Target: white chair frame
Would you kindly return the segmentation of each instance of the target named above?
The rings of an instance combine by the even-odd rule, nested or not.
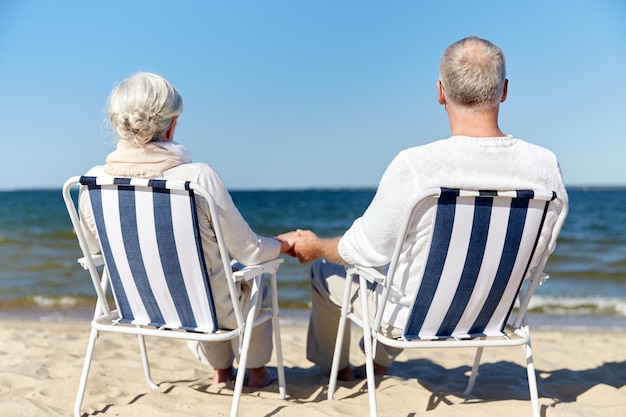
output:
[[[439,196],[440,188],[427,190],[415,199],[403,220],[387,273],[383,274],[376,269],[355,265],[347,266],[346,283],[328,389],[328,399],[333,399],[336,390],[343,337],[348,319],[363,329],[364,347],[366,358],[366,371],[370,416],[377,417],[376,385],[373,362],[376,343],[382,343],[389,346],[403,349],[420,348],[477,348],[468,384],[462,395],[468,395],[472,392],[477,376],[483,349],[487,347],[499,347],[522,346],[524,351],[533,417],[540,417],[538,394],[527,314],[528,304],[537,286],[549,278],[543,271],[549,255],[554,249],[558,235],[562,227],[568,212],[567,201],[557,196],[561,209],[553,226],[550,240],[547,244],[547,255],[540,259],[532,275],[525,277],[525,285],[521,285],[517,296],[519,304],[517,313],[512,323],[507,324],[502,337],[466,338],[450,338],[443,340],[403,340],[386,337],[379,331],[391,283],[406,236],[414,216],[414,209],[423,200]],[[361,296],[361,319],[350,311],[350,289],[354,277],[358,277],[360,293],[366,295],[368,282],[383,285],[382,295],[378,301],[376,315],[372,322],[367,297]]]
[[[126,325],[117,322],[118,317],[117,310],[110,307],[106,296],[109,280],[106,265],[99,274],[98,268],[104,265],[104,258],[100,255],[91,255],[76,206],[71,194],[71,189],[80,183],[80,176],[74,176],[64,183],[62,194],[83,255],[78,261],[83,268],[89,272],[97,295],[97,301],[91,325],[91,330],[74,407],[74,417],[80,417],[82,404],[97,337],[100,331],[137,335],[144,372],[147,383],[153,390],[158,388],[151,375],[144,337],[149,336],[208,342],[224,341],[239,338],[240,353],[239,364],[240,371],[236,377],[230,416],[235,417],[238,413],[239,404],[244,381],[246,363],[251,340],[252,328],[268,320],[272,319],[280,399],[286,399],[286,386],[282,354],[276,279],[276,273],[283,259],[279,258],[257,265],[249,266],[234,272],[230,268],[231,263],[223,236],[213,197],[206,189],[192,182],[187,184],[192,191],[206,200],[209,206],[214,230],[218,244],[238,327],[232,330],[219,330],[213,333],[201,333],[134,325]],[[261,278],[266,276],[271,294],[271,309],[263,312],[256,318],[258,295],[258,291],[253,291],[250,310],[245,320],[238,301],[238,294],[235,283],[244,280],[249,281],[258,288]],[[131,186],[147,187],[147,179],[132,179]],[[167,181],[174,185],[176,181]]]

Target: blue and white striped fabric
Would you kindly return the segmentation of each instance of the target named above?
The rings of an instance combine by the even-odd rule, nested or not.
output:
[[[196,208],[193,191],[188,188],[187,183],[158,180],[95,177],[81,177],[80,183],[87,188],[101,246],[121,322],[134,324],[213,333],[218,327],[208,274],[198,233]]]
[[[488,191],[461,191],[454,189],[441,189],[436,208],[436,215],[430,250],[404,335],[406,339],[433,339],[450,337],[485,336],[501,335],[514,303],[523,278],[527,272],[541,232],[549,204],[557,196],[552,193],[539,194],[532,191],[498,192]]]

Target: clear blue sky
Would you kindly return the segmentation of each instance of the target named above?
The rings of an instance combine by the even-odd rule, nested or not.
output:
[[[509,95],[501,110],[501,128],[508,133],[552,149],[559,158],[567,185],[626,185],[626,2],[619,0],[526,1],[522,2],[488,1],[259,0],[241,1],[35,1],[1,0],[0,5],[0,121],[2,137],[0,156],[0,189],[60,187],[66,178],[103,162],[115,141],[105,122],[106,98],[115,84],[138,70],[157,72],[171,81],[184,97],[184,107],[175,138],[189,148],[195,161],[207,162],[218,171],[230,189],[375,186],[388,163],[402,149],[450,136],[445,111],[437,104],[435,85],[440,55],[449,44],[470,34],[486,38],[503,48],[508,63]]]

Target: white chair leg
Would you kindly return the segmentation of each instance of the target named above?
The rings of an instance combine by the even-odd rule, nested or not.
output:
[[[524,348],[527,364],[527,373],[531,402],[533,413],[533,417],[540,417],[540,410],[538,398],[538,389],[537,385],[532,352],[530,341]]]
[[[283,361],[279,316],[278,299],[277,294],[276,275],[272,274],[270,281],[271,289],[272,315],[272,323],[274,331],[275,345],[275,351],[277,363],[277,368],[279,387],[279,394],[281,399],[286,399],[286,385]]]
[[[94,350],[96,340],[98,336],[98,331],[94,328],[92,328],[90,334],[87,350],[85,356],[84,362],[76,398],[74,408],[74,417],[80,417],[81,415],[80,411],[86,388],[87,381]]]
[[[484,348],[482,347],[477,348],[477,349],[468,384],[463,394],[468,396],[472,391],[477,377],[481,359],[482,353]]]
[[[256,308],[251,307],[246,319],[243,335],[243,342],[239,357],[239,360],[237,373],[233,395],[230,417],[237,417],[239,404],[244,382],[246,369],[247,359],[254,322],[254,317],[256,312]],[[252,306],[254,306],[256,300],[253,300]]]
[[[329,380],[327,399],[332,400],[336,389],[336,385],[338,376],[339,365],[341,354],[343,338],[347,318],[342,314],[339,322],[333,358]]]
[[[371,417],[377,417],[376,386],[373,357],[373,336],[370,324],[366,280],[360,277],[360,294],[363,316],[363,327],[364,347],[366,358],[366,369],[370,414]]]
[[[343,336],[344,336],[348,313],[349,297],[352,278],[351,276],[347,276],[345,285],[344,296],[342,303],[342,308],[337,331],[337,335],[331,368],[327,397],[327,398],[332,401],[336,387],[343,342]]]
[[[138,335],[138,339],[139,345],[142,361],[144,371],[144,375],[149,386],[153,389],[158,389],[158,385],[154,382],[151,376],[150,367],[147,355],[147,352],[143,335]]]

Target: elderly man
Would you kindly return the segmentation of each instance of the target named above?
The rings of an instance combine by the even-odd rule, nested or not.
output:
[[[488,41],[477,37],[469,37],[451,44],[442,55],[437,86],[438,101],[447,113],[452,137],[401,151],[386,169],[373,200],[364,214],[340,237],[323,240],[310,231],[301,231],[294,248],[296,255],[302,263],[320,259],[312,265],[311,284],[313,305],[309,326],[306,356],[329,374],[344,290],[345,264],[356,264],[370,266],[384,266],[389,262],[398,232],[399,222],[411,198],[427,188],[440,187],[499,190],[526,189],[553,191],[566,198],[566,193],[559,165],[554,154],[544,148],[503,133],[498,124],[499,105],[507,98],[508,85],[504,56],[500,48]],[[383,318],[382,330],[392,336],[401,334],[412,294],[406,294],[406,281],[412,275],[408,272],[394,278],[389,299],[396,302],[397,306],[392,315]],[[375,373],[384,374],[400,350],[378,344],[375,360]],[[340,366],[339,379],[352,380],[355,375],[348,362],[349,335],[346,331]],[[359,314],[360,298],[358,287],[354,282],[352,301],[355,314]],[[366,296],[372,300],[376,289],[372,288]]]

